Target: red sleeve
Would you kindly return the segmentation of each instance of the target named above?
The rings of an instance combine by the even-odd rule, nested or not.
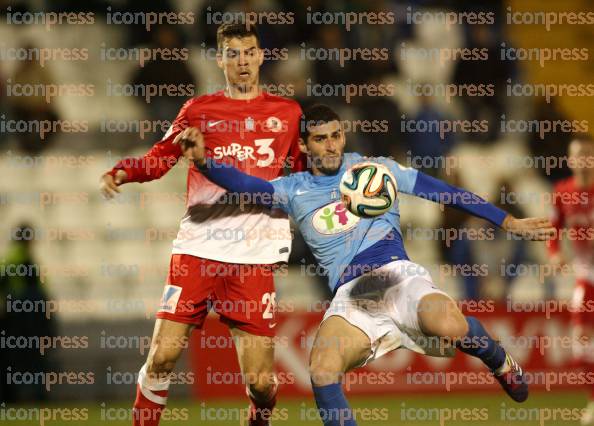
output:
[[[561,196],[561,192],[558,187],[555,187],[553,194],[553,211],[551,221],[553,226],[557,231],[556,235],[551,239],[547,241],[547,248],[550,256],[557,255],[560,251],[560,231],[564,224],[564,219],[562,207]]]
[[[142,157],[131,157],[122,159],[107,173],[113,176],[117,170],[124,170],[127,174],[127,182],[138,182],[140,183],[158,179],[168,172],[177,162],[182,154],[179,146],[172,143],[178,133],[188,126],[187,112],[188,108],[193,102],[195,98],[185,103],[180,110],[176,118],[162,140],[158,142]]]
[[[297,126],[295,131],[291,138],[291,143],[288,155],[292,165],[291,172],[299,172],[307,170],[307,155],[301,152],[299,145],[301,122],[302,112],[301,108],[297,103],[297,110],[296,114]]]

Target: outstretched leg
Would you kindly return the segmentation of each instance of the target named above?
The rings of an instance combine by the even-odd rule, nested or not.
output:
[[[418,305],[418,317],[420,328],[426,335],[438,338],[443,346],[453,345],[460,350],[465,353],[478,358],[490,369],[498,381],[511,398],[518,402],[523,402],[528,397],[528,387],[524,380],[522,370],[516,362],[488,333],[478,319],[474,317],[465,317],[452,299],[442,293],[431,293],[422,297]]]

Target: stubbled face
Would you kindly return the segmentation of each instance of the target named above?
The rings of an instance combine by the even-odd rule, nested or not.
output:
[[[263,62],[263,52],[258,46],[257,40],[255,36],[250,36],[239,38],[235,37],[231,38],[226,38],[223,43],[222,49],[217,55],[217,64],[223,71],[228,83],[241,89],[245,89],[258,84],[259,78],[259,68]]]
[[[594,156],[594,142],[583,141],[579,140],[573,140],[569,147],[569,160],[568,164],[574,174],[579,174],[583,175],[590,174],[594,174],[594,169],[587,166],[591,164],[591,160]]]
[[[340,168],[342,163],[345,143],[344,131],[340,122],[336,120],[316,126],[312,126],[309,130],[307,141],[300,140],[301,151],[309,155],[311,162],[312,170],[314,174],[333,175],[337,173]]]

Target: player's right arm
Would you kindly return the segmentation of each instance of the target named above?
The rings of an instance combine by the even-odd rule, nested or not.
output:
[[[117,193],[121,192],[119,186],[125,183],[134,182],[140,183],[149,181],[160,178],[170,170],[177,162],[182,154],[179,145],[173,143],[176,137],[184,128],[188,127],[187,111],[189,106],[193,104],[196,97],[185,103],[182,107],[176,118],[162,140],[156,143],[144,156],[135,158],[133,157],[121,159],[110,171],[103,174],[100,181],[100,191],[107,198],[112,198]]]

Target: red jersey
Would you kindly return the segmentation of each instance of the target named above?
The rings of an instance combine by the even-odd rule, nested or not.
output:
[[[560,252],[560,240],[565,239],[572,241],[573,256],[577,279],[585,279],[594,284],[594,186],[582,189],[578,188],[574,178],[570,177],[557,183],[554,188],[553,201],[553,215],[552,222],[558,232],[558,237],[548,241],[549,254],[554,255]]]
[[[301,109],[297,102],[264,92],[256,98],[249,100],[228,99],[221,90],[215,93],[194,98],[186,102],[163,139],[155,144],[144,157],[123,159],[111,170],[112,175],[118,169],[126,170],[129,182],[146,182],[161,177],[176,164],[182,154],[179,145],[173,144],[174,137],[186,127],[197,127],[204,135],[205,146],[209,156],[228,161],[244,172],[270,181],[282,174],[285,164],[297,171],[303,169],[304,163],[298,144]],[[265,208],[255,205],[238,205],[237,199],[207,179],[194,167],[189,167],[187,182],[187,212],[181,220],[180,229],[173,245],[173,254],[187,254],[208,259],[232,263],[259,264],[270,264],[288,260],[292,239],[287,216],[279,210]]]

